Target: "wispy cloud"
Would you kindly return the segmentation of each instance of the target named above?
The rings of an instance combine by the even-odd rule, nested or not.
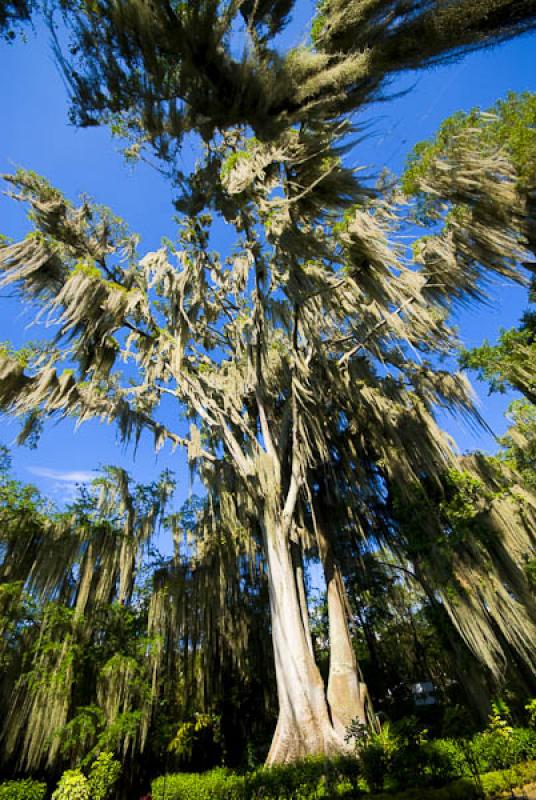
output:
[[[39,477],[50,479],[61,483],[68,484],[87,483],[96,477],[96,473],[92,471],[76,470],[69,470],[63,471],[44,467],[32,466],[27,468],[30,473]]]

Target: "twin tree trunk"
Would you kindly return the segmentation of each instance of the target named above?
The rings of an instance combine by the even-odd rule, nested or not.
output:
[[[327,698],[331,712],[334,728],[340,736],[344,737],[350,723],[357,719],[362,725],[373,724],[372,706],[366,684],[362,681],[350,635],[346,594],[341,573],[333,555],[332,547],[321,517],[317,510],[316,514],[317,542],[326,582],[330,649],[330,659]]]
[[[269,574],[269,586],[273,644],[279,706],[278,722],[266,764],[288,762],[314,754],[333,756],[345,751],[344,733],[349,722],[357,717],[365,723],[365,698],[364,685],[359,681],[356,663],[351,644],[344,600],[342,582],[334,569],[326,571],[330,630],[330,676],[327,696],[322,678],[314,658],[308,622],[304,609],[303,582],[292,553],[287,529],[283,522],[281,513],[264,513],[264,542]]]

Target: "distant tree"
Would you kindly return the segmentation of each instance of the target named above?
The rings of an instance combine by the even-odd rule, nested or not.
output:
[[[225,754],[236,764],[246,736],[263,738],[272,686],[266,588],[259,563],[246,547],[236,556],[236,543],[221,526],[210,531],[204,523],[204,502],[192,501],[178,513],[166,514],[172,483],[168,472],[152,485],[133,485],[124,471],[109,467],[60,514],[44,501],[33,487],[22,485],[10,476],[5,463],[0,482],[0,627],[1,701],[0,758],[4,769],[57,772],[62,767],[89,763],[99,752],[112,750],[130,767],[124,779],[134,785],[144,767],[164,769],[176,731],[198,716],[220,720],[220,739],[214,743],[206,736],[203,758],[195,748],[188,755],[191,764],[211,765]],[[175,544],[174,556],[164,558],[154,550],[154,537],[162,524],[171,531]]]

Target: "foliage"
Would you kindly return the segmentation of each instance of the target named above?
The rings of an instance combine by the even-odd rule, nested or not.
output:
[[[88,780],[81,770],[67,770],[62,775],[56,789],[52,795],[52,800],[90,800],[90,786]]]
[[[110,752],[101,752],[90,767],[88,778],[90,788],[91,800],[106,800],[112,796],[114,786],[119,778],[121,771],[121,765]]]
[[[47,792],[47,788],[46,784],[30,779],[21,779],[0,783],[0,800],[45,800]]]
[[[198,797],[202,800],[277,800],[284,797],[290,800],[316,800],[320,798],[351,797],[355,796],[358,773],[358,766],[356,760],[351,758],[342,758],[331,760],[323,758],[311,758],[304,761],[292,764],[260,769],[243,775],[221,768],[202,774],[193,774],[181,773],[163,776],[152,782],[152,795],[154,800],[193,800]]]
[[[493,705],[487,728],[470,738],[430,738],[428,730],[422,728],[415,716],[399,720],[396,724],[385,723],[379,732],[368,732],[356,725],[349,733],[354,742],[362,773],[371,791],[381,791],[387,782],[391,788],[403,789],[414,786],[431,786],[442,785],[458,777],[473,777],[478,774],[512,767],[519,763],[536,759],[536,732],[529,728],[514,728],[508,722],[509,709],[503,701],[497,700]]]
[[[111,797],[121,772],[121,765],[111,752],[101,752],[92,763],[87,776],[81,769],[66,770],[62,775],[57,787],[52,796],[52,800],[107,800]]]
[[[234,774],[224,768],[219,768],[203,774],[195,774],[181,773],[162,776],[152,782],[152,796],[154,800],[243,800],[245,791],[245,777]]]
[[[264,797],[271,798],[289,797],[298,800],[314,800],[315,798],[350,797],[355,793],[360,769],[355,758],[343,757],[328,759],[321,757],[312,758],[286,765],[281,765],[260,769],[247,776],[247,798],[253,800]]]
[[[499,771],[483,774],[476,780],[465,777],[440,788],[430,787],[420,787],[393,793],[375,795],[373,800],[478,800],[482,798],[497,798],[503,796],[505,792],[511,792],[512,788],[533,782],[536,777],[536,762],[534,761],[518,765],[508,770]]]
[[[153,800],[253,800],[317,800],[321,798],[352,797],[361,796],[361,791],[357,787],[355,769],[356,763],[348,759],[345,765],[340,762],[334,765],[328,761],[313,760],[295,766],[264,769],[255,774],[243,776],[221,769],[194,775],[182,773],[163,776],[153,781],[152,790]],[[531,782],[536,778],[536,761],[528,761],[504,770],[484,773],[475,780],[466,771],[463,778],[451,779],[462,772],[448,771],[442,777],[445,786],[440,787],[423,785],[398,791],[391,791],[387,794],[374,794],[374,800],[469,800],[483,797],[494,798],[516,786]],[[331,782],[324,777],[331,772]]]
[[[417,144],[408,158],[402,182],[403,191],[409,195],[417,194],[420,190],[423,179],[432,168],[438,159],[447,159],[450,150],[455,147],[465,131],[480,127],[483,135],[480,140],[486,149],[503,148],[509,155],[515,168],[520,182],[530,184],[534,176],[534,162],[531,154],[536,146],[536,96],[528,92],[517,94],[510,92],[506,98],[499,100],[483,116],[478,108],[466,113],[458,112],[443,122],[432,140]]]
[[[533,698],[525,705],[525,709],[527,713],[528,717],[529,726],[535,728],[536,728],[536,698]]]
[[[174,737],[168,746],[168,750],[173,753],[182,758],[187,759],[191,757],[194,744],[197,740],[205,738],[207,734],[215,744],[221,743],[221,716],[213,714],[204,714],[197,712],[193,721],[183,722],[178,728]]]
[[[381,791],[384,786],[385,777],[391,773],[396,753],[400,750],[400,740],[390,724],[386,721],[378,732],[373,731],[357,745],[357,751],[363,774],[372,792]]]
[[[527,316],[519,329],[502,330],[497,345],[491,345],[486,341],[480,346],[469,351],[463,350],[460,357],[460,362],[463,368],[476,370],[479,378],[488,381],[490,386],[490,391],[504,392],[508,387],[514,387],[527,394],[533,402],[536,396],[532,382],[533,376],[530,375],[530,365],[536,354],[536,317],[533,315]]]
[[[505,460],[522,478],[525,484],[534,490],[536,486],[536,404],[527,401],[517,400],[511,404],[507,415],[512,424],[500,441],[502,448],[502,456]]]
[[[0,6],[0,38],[9,42],[14,40],[17,33],[23,23],[28,23],[35,8],[36,4],[35,0],[5,0]]]
[[[8,451],[0,449],[1,574],[21,578],[0,584],[0,607],[2,686],[0,705],[6,721],[1,757],[7,762],[16,754],[31,769],[43,764],[89,767],[103,750],[112,752],[128,765],[127,780],[137,781],[138,770],[174,759],[166,750],[177,729],[177,720],[193,718],[193,753],[182,758],[198,769],[220,763],[224,752],[238,763],[246,734],[253,735],[267,724],[264,708],[270,685],[256,675],[270,675],[264,593],[257,583],[259,573],[242,574],[241,556],[236,557],[235,579],[245,596],[239,612],[249,623],[239,692],[236,663],[227,638],[231,629],[225,619],[214,611],[214,629],[194,643],[185,638],[185,631],[203,623],[203,611],[193,599],[202,595],[206,604],[226,602],[212,576],[221,576],[219,557],[224,548],[218,531],[218,548],[200,551],[197,526],[206,504],[194,498],[179,513],[166,515],[171,484],[169,475],[147,486],[134,486],[122,470],[106,470],[89,486],[82,489],[66,512],[58,513],[34,489],[10,478]],[[152,548],[149,541],[160,524],[169,526],[176,544],[176,557],[170,562]],[[203,692],[209,688],[212,705],[223,707],[223,686],[230,703],[225,707],[225,728],[221,723],[221,712],[203,712]],[[188,608],[179,625],[157,632],[153,625],[180,608]],[[186,547],[191,564],[180,556],[180,547]],[[197,683],[200,669],[205,672],[204,685]],[[212,656],[211,647],[217,648],[218,657]],[[172,649],[178,658],[169,659]]]
[[[488,730],[476,735],[471,742],[471,747],[481,772],[503,769],[525,760],[534,760],[536,756],[536,735],[533,730],[522,728],[511,728],[507,733],[504,728],[499,732],[492,730]]]

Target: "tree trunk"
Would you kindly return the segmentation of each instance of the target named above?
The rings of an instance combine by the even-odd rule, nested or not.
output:
[[[311,653],[314,658],[314,651],[312,637],[310,629],[307,600],[305,588],[302,550],[299,543],[291,540],[290,545],[293,566],[299,601],[300,602],[301,614],[306,638]]]
[[[366,684],[362,681],[350,635],[346,594],[340,570],[334,558],[330,542],[320,515],[316,509],[315,513],[318,545],[326,582],[329,627],[330,659],[327,697],[335,730],[343,738],[352,721],[356,719],[364,725],[370,725],[373,721],[372,705]]]
[[[288,534],[281,520],[281,514],[265,514],[263,528],[268,569],[272,632],[279,707],[279,715],[276,729],[267,760],[267,764],[290,762],[313,754],[336,755],[346,750],[344,740],[335,732],[330,719],[323,682],[309,645],[309,637],[306,633]]]

